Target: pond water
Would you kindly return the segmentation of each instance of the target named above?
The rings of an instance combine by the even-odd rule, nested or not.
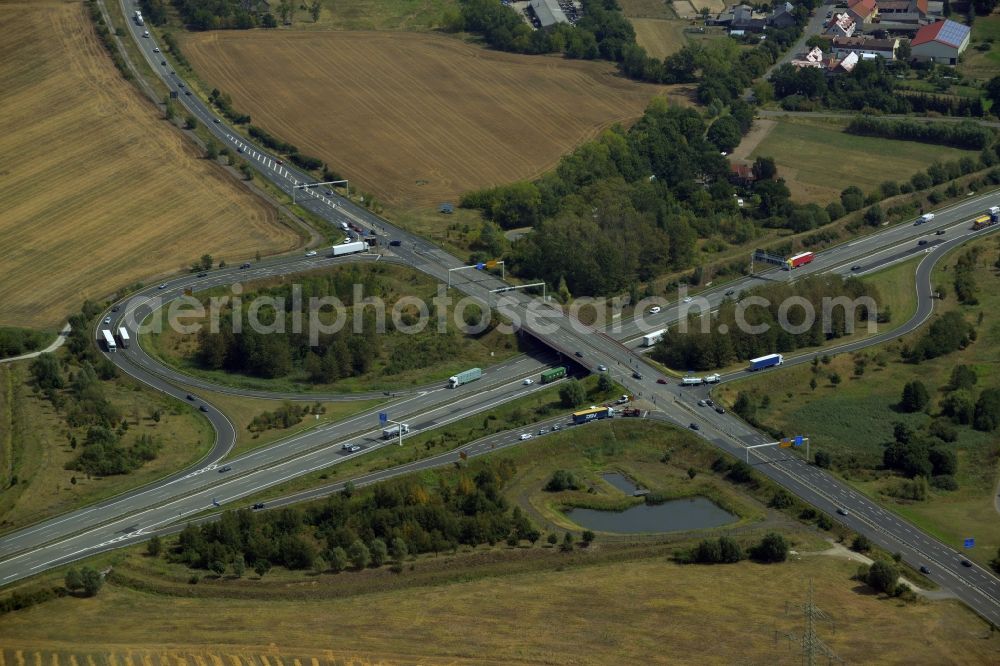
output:
[[[582,508],[566,510],[565,515],[583,527],[597,531],[617,533],[647,533],[683,531],[716,527],[735,521],[736,517],[702,496],[669,501],[658,505],[638,505],[622,511],[606,511]],[[607,482],[627,495],[632,495],[638,487],[628,478],[617,472],[610,472],[602,475]]]

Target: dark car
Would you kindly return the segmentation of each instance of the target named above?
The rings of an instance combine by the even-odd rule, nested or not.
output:
[[[231,466],[226,465],[218,469],[219,474],[220,473],[224,473],[232,470]]]
[[[191,96],[192,94],[190,90],[186,90],[185,93],[186,96]]]
[[[114,305],[111,309],[112,312],[118,312],[120,308],[120,306],[118,305]]]
[[[242,269],[247,269],[251,267],[251,265],[248,261],[247,263],[243,263],[240,267]]]
[[[389,243],[390,246],[397,247],[402,245],[400,244],[402,244],[400,240],[391,240]]]
[[[643,378],[642,374],[637,371],[632,372],[632,377],[638,380],[642,380]]]
[[[945,235],[946,231],[947,230],[941,229],[940,229],[935,232],[935,234],[940,236],[941,235]]]
[[[252,505],[252,509],[255,510],[260,510],[264,508],[264,503],[256,503]]]
[[[689,424],[689,428],[696,431],[700,430],[700,426],[696,423],[693,422]]]
[[[724,295],[727,296],[731,296],[735,294],[735,290],[731,289],[727,290],[726,290]]]
[[[207,273],[206,272],[202,272],[198,274],[198,277],[206,277],[207,275]]]
[[[925,239],[920,239],[922,240],[918,241],[918,246],[923,246],[927,244],[929,242]]]
[[[193,395],[189,394],[187,394],[186,399],[190,401],[194,401],[195,399]]]
[[[203,412],[207,412],[209,411],[207,406],[206,405],[202,405],[198,408]]]
[[[706,404],[711,407],[712,406],[715,404],[713,400],[709,398],[705,400]]]
[[[161,61],[161,65],[164,66],[166,66],[166,61]]]
[[[919,571],[923,574],[930,574],[930,571],[928,567],[924,565],[921,565]]]
[[[971,562],[966,559],[962,559],[961,562],[962,566],[967,567],[971,567],[973,566]]]
[[[862,268],[863,267],[859,265],[855,265],[851,267],[851,271],[860,271]]]
[[[656,381],[657,384],[666,384],[668,383],[666,379],[662,378],[658,378]]]
[[[715,411],[719,414],[723,414],[725,413],[725,409],[724,408],[720,406],[716,406],[715,409]]]
[[[581,358],[583,358],[583,353],[580,351],[575,351],[574,353],[576,357]]]

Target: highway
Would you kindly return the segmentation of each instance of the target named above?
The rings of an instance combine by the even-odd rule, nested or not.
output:
[[[221,505],[343,459],[338,444],[345,439],[360,439],[373,449],[372,412],[308,432],[232,460],[232,470],[222,474],[209,465],[72,514],[8,535],[0,543],[0,583],[21,578],[44,569],[126,543],[212,507],[214,501]],[[585,326],[558,310],[518,292],[493,294],[507,285],[491,275],[480,273],[454,278],[456,289],[492,305],[518,323],[518,330],[535,337],[591,372],[602,364],[633,393],[653,403],[659,411],[654,417],[684,427],[697,422],[700,436],[742,459],[747,446],[767,442],[765,437],[736,418],[697,407],[698,392],[678,392],[677,386],[656,384],[661,374],[622,342],[632,334],[624,330],[613,335]],[[751,460],[762,473],[892,552],[900,552],[909,564],[930,566],[934,580],[952,591],[983,617],[1000,624],[1000,582],[979,566],[962,567],[960,554],[874,504],[829,474],[773,447],[753,450]],[[935,226],[893,226],[876,236],[840,246],[818,256],[809,270],[848,270],[859,260],[862,273],[912,252],[904,246],[939,226],[952,225],[944,237],[918,249],[926,255],[918,268],[918,316],[886,336],[896,337],[919,325],[932,311],[928,280],[933,262],[968,236],[960,228],[966,205],[980,213],[988,202],[997,202],[995,196],[967,202],[938,216]],[[440,280],[447,280],[447,269],[462,266],[462,261],[340,197],[314,193],[304,196],[303,206],[335,225],[348,219],[402,245],[394,250],[399,259]],[[417,428],[428,429],[538,389],[524,386],[517,380],[505,383],[474,383],[441,397],[443,389],[401,399],[420,419]],[[233,135],[194,95],[179,98],[221,140],[242,149],[255,168],[285,190],[308,179]],[[129,362],[129,354],[115,359],[126,372],[183,400],[184,392],[162,377]],[[141,29],[130,27],[147,58],[172,86],[183,92],[178,77],[152,61],[152,40],[141,37]],[[215,451],[219,452],[228,422],[211,407],[207,414],[220,434]],[[724,288],[703,294],[707,300],[724,297]],[[871,339],[857,343],[859,348],[876,343]],[[671,315],[670,308],[662,315],[665,322]]]

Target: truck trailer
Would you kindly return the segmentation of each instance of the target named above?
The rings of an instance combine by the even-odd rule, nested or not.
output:
[[[684,377],[681,383],[685,386],[695,386],[703,384],[704,382],[703,378],[699,377]]]
[[[781,365],[783,362],[783,356],[780,354],[772,354],[749,360],[748,371],[755,371]]]
[[[609,407],[591,407],[591,408],[573,413],[572,418],[574,424],[580,424],[599,419],[609,418],[613,416],[614,412],[613,408]]]
[[[449,378],[449,388],[456,388],[461,385],[477,380],[482,377],[482,370],[479,368],[473,368],[459,373]]]
[[[140,26],[144,25],[144,20],[140,11],[136,10],[134,13],[134,16],[136,24]]]
[[[365,251],[368,247],[367,243],[360,241],[357,241],[333,246],[332,249],[331,257],[336,257]]]
[[[786,269],[789,270],[796,268],[809,263],[813,260],[815,256],[813,252],[804,252],[793,256],[786,260]]]
[[[544,384],[566,377],[567,371],[565,367],[557,367],[542,372],[540,379],[541,383]]]
[[[645,347],[651,347],[663,339],[663,337],[667,331],[667,329],[663,329],[649,333],[643,336],[643,340],[642,345]]]
[[[118,328],[118,339],[120,344],[123,349],[128,349],[130,345],[130,338],[127,329],[123,326]]]
[[[409,433],[409,428],[408,424],[402,424],[400,425],[392,425],[383,429],[382,434],[382,439],[387,440],[400,436],[400,429],[402,429],[402,434],[406,434]]]
[[[113,335],[110,330],[106,329],[101,329],[101,339],[104,343],[107,352],[117,352],[117,346]]]

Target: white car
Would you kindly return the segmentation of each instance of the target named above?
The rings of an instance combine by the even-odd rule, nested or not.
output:
[[[654,306],[649,309],[648,313],[651,314],[656,314],[660,312],[662,307],[658,306]]]
[[[521,434],[519,439],[523,441],[528,440],[532,438],[532,435],[529,433],[525,433]]]
[[[157,47],[154,47],[153,50],[154,53],[159,53],[160,51],[161,50]]]
[[[317,255],[317,251],[313,250],[309,250],[311,251],[306,252],[305,256],[308,257],[312,257]]]
[[[599,365],[597,369],[598,369],[599,372],[607,372],[608,368],[604,365]]]
[[[532,385],[534,383],[532,379],[530,378],[525,378],[523,381],[523,385],[528,386],[528,385]]]
[[[683,302],[685,303],[689,303],[693,301],[692,297],[688,296],[687,296],[683,298]]]

